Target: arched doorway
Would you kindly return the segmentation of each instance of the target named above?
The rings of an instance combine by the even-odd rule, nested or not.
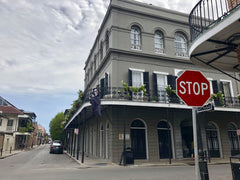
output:
[[[131,146],[133,149],[134,155],[134,159],[146,159],[146,139],[145,124],[140,120],[134,120],[131,125]]]
[[[164,159],[169,158],[169,154],[171,159],[172,158],[172,154],[171,137],[171,132],[170,125],[168,128],[168,123],[165,121],[160,121],[157,126],[158,134],[159,150],[159,155],[160,159]]]
[[[206,132],[207,142],[208,150],[210,154],[210,157],[220,157],[220,153],[218,137],[218,132],[216,126],[211,122],[209,122],[206,128]]]
[[[239,141],[236,130],[237,130],[236,126],[232,123],[230,123],[227,125],[228,135],[231,147],[231,154],[232,156],[236,155],[240,153],[239,148]]]
[[[192,121],[190,120],[186,120],[182,121],[180,126],[181,126],[182,143],[183,157],[186,158],[190,158],[191,156],[191,154],[193,150],[193,132]]]

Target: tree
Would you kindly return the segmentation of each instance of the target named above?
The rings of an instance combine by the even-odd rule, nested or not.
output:
[[[49,125],[51,138],[54,140],[62,140],[63,142],[64,138],[64,129],[62,125],[62,122],[63,124],[65,120],[64,119],[64,114],[65,113],[61,112],[57,114],[51,121]]]

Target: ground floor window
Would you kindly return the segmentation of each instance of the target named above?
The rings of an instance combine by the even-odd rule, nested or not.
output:
[[[209,122],[211,123],[208,123],[206,130],[207,144],[209,153],[211,157],[220,157],[220,153],[218,137],[218,132],[216,127],[213,123]]]
[[[131,146],[133,150],[134,154],[134,159],[146,159],[146,139],[145,124],[140,120],[134,120],[131,125],[131,142]]]
[[[236,130],[237,130],[236,126],[234,124],[230,123],[229,123],[227,127],[228,131],[228,135],[231,147],[231,154],[232,156],[236,155],[240,153],[239,148],[239,141]]]

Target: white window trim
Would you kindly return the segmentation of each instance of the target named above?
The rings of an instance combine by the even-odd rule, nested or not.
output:
[[[169,73],[163,72],[153,71],[153,73],[158,74],[165,75],[169,75]]]
[[[128,69],[132,71],[145,72],[145,70],[144,69],[140,69],[130,68]]]
[[[179,77],[178,74],[180,71],[186,71],[183,69],[174,69],[175,75],[175,76]]]
[[[209,80],[210,86],[210,93],[213,94],[213,89],[212,84],[213,78],[207,78],[208,82]]]
[[[234,97],[234,94],[232,85],[232,81],[230,80],[228,80],[220,79],[220,82],[229,82],[230,83],[230,87],[231,97]]]

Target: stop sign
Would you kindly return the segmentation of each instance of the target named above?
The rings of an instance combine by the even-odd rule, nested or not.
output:
[[[179,98],[180,98],[189,106],[203,106],[205,103],[210,97],[210,83],[200,71],[194,71],[186,70],[182,75],[177,78],[176,82],[177,86],[176,88],[176,92]]]

